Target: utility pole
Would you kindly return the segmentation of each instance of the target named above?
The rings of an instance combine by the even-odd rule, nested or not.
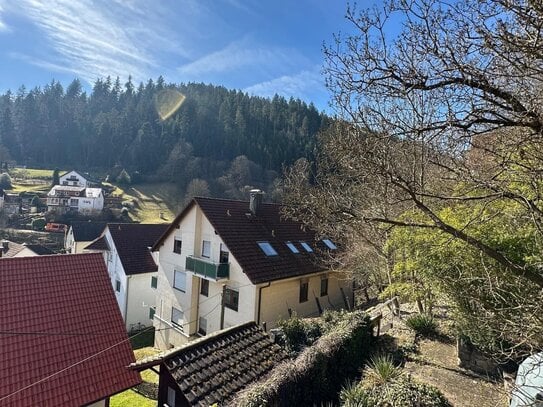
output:
[[[220,326],[221,331],[224,327],[224,322],[225,302],[225,298],[226,288],[226,284],[223,284],[222,286],[221,303]]]

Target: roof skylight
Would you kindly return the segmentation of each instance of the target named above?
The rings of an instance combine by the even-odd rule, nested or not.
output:
[[[300,242],[301,246],[307,251],[305,252],[312,253],[313,251],[313,250],[310,245],[305,242],[301,241],[303,242]]]
[[[271,244],[268,242],[259,242],[257,243],[266,256],[277,256],[278,254]]]
[[[337,246],[329,239],[322,239],[323,243],[330,249],[332,250],[336,250],[337,248]]]
[[[299,251],[295,245],[291,242],[290,241],[286,242],[287,247],[291,250],[291,252],[296,254],[300,252]]]

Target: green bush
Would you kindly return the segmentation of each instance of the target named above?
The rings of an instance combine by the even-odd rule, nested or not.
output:
[[[292,317],[286,320],[281,320],[277,323],[283,333],[282,338],[283,342],[282,345],[291,353],[296,353],[305,347],[314,343],[322,334],[322,330],[319,324],[316,320],[308,320],[300,318],[296,315],[293,315]]]
[[[425,384],[416,382],[411,380],[405,376],[400,376],[397,379],[384,384],[368,388],[361,383],[344,387],[340,393],[340,399],[343,406],[350,407],[411,407],[415,406],[422,407],[451,407],[450,403],[439,390],[432,386]]]
[[[410,317],[406,320],[407,326],[414,330],[416,333],[426,337],[434,335],[437,333],[437,324],[431,315],[425,314],[418,314]]]
[[[3,173],[1,174],[0,175],[0,188],[5,189],[11,189],[12,187],[12,183],[10,175],[7,173]]]
[[[45,218],[36,218],[32,220],[31,225],[32,229],[38,231],[43,231],[46,225],[46,221]]]

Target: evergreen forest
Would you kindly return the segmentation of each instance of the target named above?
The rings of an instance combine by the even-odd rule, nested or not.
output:
[[[243,188],[248,185],[266,188],[274,184],[284,165],[289,165],[301,157],[311,157],[316,134],[330,121],[311,104],[292,99],[288,100],[276,95],[272,100],[217,86],[193,83],[183,84],[166,83],[162,77],[138,85],[129,80],[123,84],[117,79],[108,78],[96,80],[90,94],[85,92],[80,81],[75,79],[65,88],[57,81],[29,90],[23,85],[14,93],[8,91],[0,96],[0,160],[38,168],[84,169],[106,174],[114,168],[123,168],[149,182],[161,181],[174,182],[183,192],[195,178],[204,190],[209,187],[214,195],[236,198],[244,197]],[[161,120],[156,99],[169,90],[174,90],[184,96],[183,102],[177,111],[166,120]]]

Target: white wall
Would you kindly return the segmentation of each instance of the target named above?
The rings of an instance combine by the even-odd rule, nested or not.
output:
[[[87,187],[88,185],[87,180],[75,171],[71,171],[59,177],[59,184],[62,185],[66,185],[63,183],[67,182],[66,186],[67,185],[70,186],[74,186]],[[75,184],[73,180],[68,181],[68,177],[69,178],[73,176],[75,176],[76,179]]]
[[[151,276],[157,276],[157,273],[145,273],[127,276],[128,293],[127,298],[127,314],[125,320],[128,331],[133,326],[140,324],[147,327],[152,325],[152,321],[149,317],[149,311],[150,307],[155,307],[156,294],[156,290],[151,287]]]

